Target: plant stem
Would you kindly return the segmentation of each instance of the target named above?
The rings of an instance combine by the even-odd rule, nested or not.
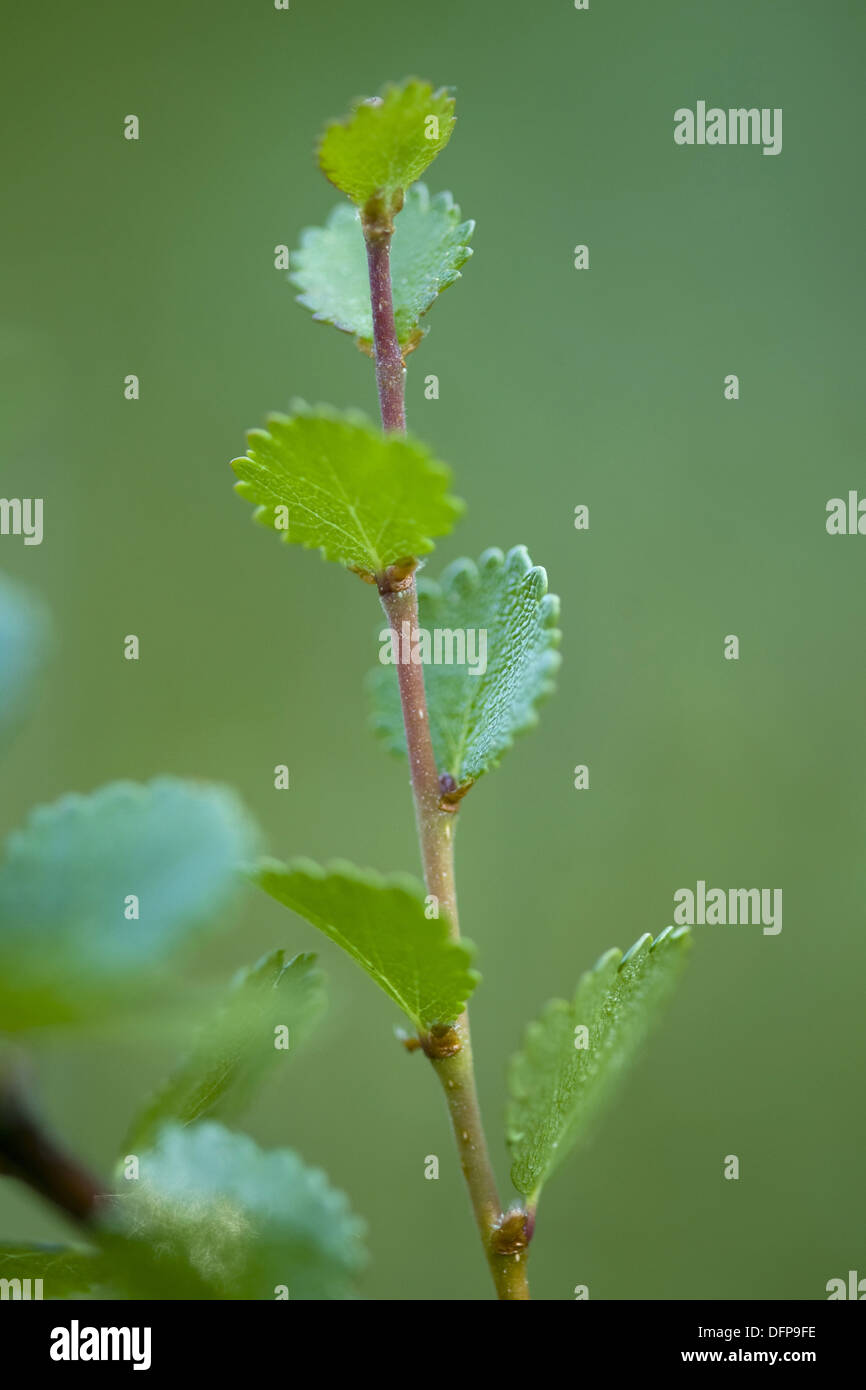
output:
[[[522,1300],[530,1298],[526,1278],[526,1243],[521,1242],[522,1222],[515,1234],[521,1248],[503,1251],[497,1248],[504,1219],[484,1132],[474,1074],[468,1012],[464,1012],[444,1039],[428,1038],[421,1039],[444,1091],[463,1172],[482,1243],[500,1299]],[[422,665],[400,661],[397,668],[417,825],[426,885],[449,920],[452,937],[459,939],[454,863],[455,807],[443,808],[427,712]],[[383,608],[398,641],[405,622],[418,629],[418,604],[414,575],[396,590],[380,590]]]
[[[468,1011],[440,1037],[428,1036],[420,1040],[442,1085],[463,1172],[482,1244],[500,1300],[526,1300],[530,1298],[526,1274],[529,1227],[525,1212],[504,1216],[488,1151],[479,1104],[472,1055]],[[430,731],[422,664],[399,659],[397,669],[418,835],[426,886],[447,917],[453,939],[459,939],[454,860],[454,836],[457,806],[444,804]],[[371,222],[365,225],[374,332],[376,375],[382,421],[385,431],[405,432],[405,372],[394,320],[389,261],[391,229]],[[404,622],[412,635],[419,627],[418,599],[414,573],[395,566],[379,580],[380,597],[400,654]]]
[[[406,733],[408,755],[418,834],[425,879],[430,893],[435,895],[453,923],[456,919],[456,903],[453,863],[453,832],[455,816],[441,812],[439,776],[430,734],[422,664],[399,660],[397,664],[398,683]],[[412,574],[398,590],[380,591],[381,602],[394,634],[394,644],[399,654],[404,623],[413,634],[417,631],[419,622],[417,588]]]
[[[405,370],[394,318],[390,269],[390,251],[391,231],[374,224],[365,226],[365,232],[374,334],[374,350],[377,383],[383,427],[388,431],[405,432],[404,378]]]
[[[12,1079],[5,1075],[0,1078],[0,1173],[21,1180],[69,1216],[85,1224],[94,1218],[105,1195],[97,1180],[72,1156],[60,1147],[29,1108]]]

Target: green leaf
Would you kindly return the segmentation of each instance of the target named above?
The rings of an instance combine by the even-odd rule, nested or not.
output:
[[[340,861],[323,867],[303,859],[285,865],[266,860],[259,865],[254,878],[267,893],[306,919],[352,956],[419,1028],[428,1029],[437,1024],[450,1024],[461,1014],[480,977],[470,966],[475,951],[466,941],[451,941],[446,917],[426,918],[424,888],[407,875],[384,876]]]
[[[445,88],[434,91],[431,84],[411,79],[399,86],[391,84],[384,88],[381,97],[358,102],[347,120],[330,124],[326,129],[319,146],[319,164],[328,179],[362,208],[375,196],[382,199],[384,210],[391,215],[399,212],[403,194],[420,176],[449,140],[455,123],[453,98]]]
[[[0,739],[5,739],[22,714],[35,677],[42,666],[47,645],[48,621],[42,606],[24,590],[4,577],[0,575]]]
[[[547,575],[542,568],[533,566],[525,547],[515,547],[506,556],[494,548],[483,553],[477,565],[468,560],[458,560],[445,571],[439,584],[419,580],[419,626],[429,634],[476,631],[475,648],[466,634],[466,655],[476,661],[449,664],[450,638],[444,639],[441,654],[445,661],[425,663],[424,675],[432,740],[438,768],[464,788],[498,763],[517,735],[537,723],[536,705],[554,689],[553,675],[559,664],[559,600],[547,592]],[[390,751],[406,753],[406,745],[395,666],[382,664],[370,674],[374,726]],[[486,633],[486,671],[472,675],[473,666],[481,672],[481,633]]]
[[[0,1028],[10,1029],[89,1016],[96,1009],[119,1010],[155,983],[172,952],[225,910],[239,884],[238,868],[255,853],[257,837],[248,815],[233,793],[221,787],[166,778],[143,785],[115,782],[87,796],[71,795],[33,812],[26,827],[9,836],[0,868]],[[138,898],[138,920],[125,914],[134,911],[133,896]]]
[[[291,1300],[331,1300],[352,1297],[352,1284],[364,1264],[363,1225],[351,1212],[345,1195],[331,1187],[323,1172],[307,1167],[295,1153],[285,1149],[263,1152],[249,1137],[231,1132],[212,1121],[189,1127],[166,1125],[152,1150],[140,1156],[139,1176],[119,1202],[119,1210],[107,1213],[103,1241],[115,1264],[115,1278],[131,1297],[273,1300],[282,1286]]]
[[[319,550],[326,559],[337,562],[371,579],[397,560],[422,556],[434,548],[430,536],[448,534],[464,505],[446,494],[451,474],[421,443],[398,435],[386,435],[355,412],[342,415],[321,406],[313,413],[301,402],[293,402],[294,416],[270,416],[268,431],[254,430],[248,436],[248,454],[231,463],[240,480],[235,486],[239,494],[258,506],[254,519],[272,529],[286,541]]]
[[[287,1053],[275,1046],[275,1028],[287,1027],[290,1052],[303,1040],[325,1007],[324,981],[313,954],[300,954],[287,962],[283,951],[278,949],[235,977],[227,1003],[203,1029],[190,1054],[136,1119],[123,1145],[123,1154],[138,1153],[152,1144],[160,1127],[171,1119],[187,1125],[204,1117],[234,1119],[246,1105],[270,1068]]]
[[[38,1296],[46,1300],[61,1299],[88,1294],[101,1279],[104,1272],[99,1258],[94,1252],[81,1248],[59,1245],[23,1245],[2,1243],[0,1249],[0,1298],[21,1298],[24,1291],[20,1281],[42,1280],[41,1292],[37,1295],[32,1281],[29,1295],[32,1299]]]
[[[476,224],[460,220],[460,209],[445,191],[432,198],[423,183],[410,189],[393,234],[390,259],[395,325],[404,355],[414,348],[427,330],[419,324],[440,293],[460,277],[460,268],[473,253],[468,243]],[[323,228],[305,228],[301,238],[301,247],[291,258],[295,268],[289,279],[301,290],[298,301],[313,312],[315,320],[329,322],[342,331],[355,335],[361,346],[370,351],[374,335],[365,244],[359,214],[343,202],[335,207]]]
[[[559,999],[549,1002],[540,1019],[528,1027],[522,1051],[512,1060],[509,1077],[510,1099],[507,1118],[507,1136],[513,1159],[512,1178],[516,1188],[534,1204],[545,1180],[585,1135],[627,1065],[631,1062],[680,974],[692,937],[686,928],[668,928],[655,941],[646,933],[624,957],[618,949],[609,951],[581,978],[572,1004]],[[587,1046],[578,1048],[578,1025],[588,1029]]]

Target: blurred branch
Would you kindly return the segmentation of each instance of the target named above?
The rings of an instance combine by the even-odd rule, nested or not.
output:
[[[104,1186],[51,1136],[26,1099],[25,1069],[20,1059],[4,1057],[0,1063],[0,1174],[19,1180],[78,1222],[87,1224],[96,1214],[97,1209],[106,1194]]]

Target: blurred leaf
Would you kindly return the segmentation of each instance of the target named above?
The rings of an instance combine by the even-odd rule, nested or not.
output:
[[[3,1242],[0,1246],[0,1281],[29,1280],[43,1280],[41,1295],[44,1300],[62,1299],[77,1295],[86,1295],[99,1282],[104,1272],[100,1257],[91,1251],[70,1246],[54,1245],[21,1245]],[[14,1285],[3,1297],[15,1298]],[[31,1299],[36,1296],[31,1288]]]
[[[34,679],[42,665],[47,645],[49,624],[43,607],[25,591],[0,575],[0,740],[4,741],[22,713]]]
[[[324,981],[313,954],[301,954],[286,962],[284,951],[278,949],[235,977],[227,1003],[203,1029],[190,1054],[135,1120],[123,1146],[123,1154],[138,1153],[153,1143],[160,1127],[170,1119],[188,1125],[206,1115],[226,1119],[235,1117],[248,1104],[268,1069],[286,1054],[275,1046],[275,1027],[288,1027],[291,1051],[308,1032],[325,1007]]]
[[[0,868],[0,1028],[11,1029],[87,1016],[94,1008],[116,1010],[142,991],[174,951],[223,912],[239,884],[237,868],[254,854],[257,837],[248,815],[233,793],[222,787],[166,778],[143,785],[115,782],[87,796],[71,795],[33,812],[26,827],[9,836]],[[134,894],[139,900],[139,919],[126,920],[127,900]]]
[[[293,402],[294,416],[270,416],[269,431],[255,430],[248,435],[248,455],[231,463],[240,480],[235,486],[239,494],[258,506],[254,519],[272,529],[286,541],[321,551],[323,556],[371,578],[398,560],[427,553],[434,548],[429,536],[448,534],[464,507],[447,493],[451,472],[434,460],[424,445],[398,435],[387,436],[355,412],[341,415],[322,406],[312,413],[302,402]]]
[[[394,317],[399,341],[404,353],[416,346],[426,330],[419,323],[442,291],[460,277],[460,268],[473,253],[468,243],[475,225],[472,221],[460,222],[460,209],[445,191],[432,198],[423,183],[410,189],[393,234],[390,257]],[[301,249],[293,254],[294,271],[289,278],[300,289],[299,302],[312,311],[316,320],[329,322],[342,331],[353,334],[369,351],[373,338],[372,312],[365,244],[358,213],[343,202],[334,208],[323,228],[306,228],[301,237]]]
[[[431,84],[410,78],[401,85],[388,84],[380,97],[359,102],[344,121],[331,123],[326,129],[319,146],[319,164],[328,179],[362,208],[375,195],[382,195],[385,210],[392,214],[399,212],[402,194],[415,182],[450,139],[454,125],[454,99],[445,88],[434,91]]]
[[[466,786],[497,764],[516,736],[537,723],[536,705],[554,689],[553,675],[559,664],[559,599],[547,592],[547,575],[542,568],[533,566],[525,547],[513,548],[506,556],[494,548],[484,552],[477,565],[462,559],[449,566],[438,585],[421,578],[418,585],[420,627],[428,632],[486,632],[486,672],[473,676],[470,664],[425,664],[424,675],[432,740],[438,768],[453,777],[458,786]],[[380,665],[370,675],[374,726],[390,751],[407,752],[395,666]]]
[[[338,861],[323,867],[303,859],[284,865],[267,859],[260,864],[254,878],[266,892],[317,927],[352,956],[420,1029],[453,1022],[462,1012],[480,977],[470,968],[474,952],[469,943],[450,940],[446,917],[426,918],[424,888],[407,875],[384,876]]]
[[[363,1225],[351,1212],[345,1195],[331,1187],[323,1172],[308,1167],[291,1150],[262,1151],[249,1137],[234,1133],[211,1121],[187,1128],[169,1124],[161,1132],[154,1148],[141,1156],[139,1180],[128,1183],[131,1190],[106,1217],[105,1245],[115,1265],[114,1280],[132,1297],[273,1300],[280,1285],[287,1287],[290,1300],[334,1300],[352,1297],[352,1284],[364,1264]]]
[[[510,1099],[507,1118],[507,1136],[513,1159],[512,1178],[516,1188],[534,1204],[545,1180],[586,1133],[625,1068],[631,1062],[680,974],[692,938],[687,928],[667,928],[655,941],[645,933],[624,957],[616,948],[606,953],[580,981],[572,1004],[559,999],[549,1002],[539,1020],[528,1026],[522,1052],[512,1059],[509,1076]],[[578,1025],[589,1030],[586,1046],[578,1047]]]

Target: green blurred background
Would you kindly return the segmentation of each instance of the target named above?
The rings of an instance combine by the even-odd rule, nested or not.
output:
[[[845,2],[594,0],[583,14],[567,0],[355,3],[155,0],[7,10],[1,494],[45,497],[44,545],[0,540],[0,568],[30,584],[55,614],[58,644],[36,712],[3,768],[2,831],[35,804],[121,776],[198,775],[234,784],[264,824],[272,853],[346,857],[384,869],[418,868],[405,767],[382,756],[367,728],[362,689],[380,621],[372,591],[314,556],[269,541],[232,493],[228,464],[249,429],[295,395],[376,410],[371,363],[297,305],[272,255],[337,201],[311,157],[319,127],[389,79],[414,74],[457,87],[459,127],[427,178],[477,220],[474,260],[430,316],[431,334],[409,365],[409,425],[453,465],[469,514],[430,563],[524,542],[563,599],[561,688],[533,733],[474,791],[461,814],[458,864],[464,931],[478,943],[484,980],[472,1009],[482,1098],[503,1189],[510,1192],[502,1134],[504,1062],[547,996],[566,993],[602,951],[668,924],[675,888],[691,885],[782,887],[785,929],[702,928],[679,997],[590,1148],[570,1161],[544,1195],[532,1260],[534,1296],[568,1300],[582,1283],[594,1298],[824,1298],[826,1280],[866,1266],[863,1232],[864,562],[866,539],[826,536],[825,502],[866,484],[862,467],[862,182],[857,151],[866,14]],[[321,950],[332,990],[327,1022],[255,1106],[248,1127],[265,1144],[289,1143],[328,1171],[371,1225],[366,1298],[487,1298],[489,1293],[440,1098],[426,1065],[393,1042],[388,1004],[347,959],[273,902],[248,896],[239,926],[210,949],[197,971],[217,979],[272,945]],[[132,1026],[116,1039],[45,1038],[36,1049],[43,1101],[57,1128],[96,1165],[106,1169],[139,1098],[172,1061],[171,1041]],[[676,148],[672,112],[696,103],[784,108],[784,150]],[[7,1236],[61,1234],[61,1222],[8,1184],[0,1190],[0,1230]],[[122,660],[122,638],[140,635],[141,662]],[[291,791],[273,790],[274,764],[291,766]],[[740,635],[740,662],[722,660],[725,634]],[[125,114],[140,115],[140,142],[121,138]],[[590,764],[590,790],[572,789],[575,763]],[[123,400],[125,374],[140,375],[141,401]],[[590,505],[590,532],[573,530],[575,504]],[[590,245],[591,270],[573,270],[575,244]],[[724,1155],[740,1156],[740,1181],[722,1179]],[[722,399],[727,373],[740,375],[740,402]],[[440,1181],[424,1181],[425,1155],[440,1155]],[[441,399],[424,400],[423,377],[439,375]]]

